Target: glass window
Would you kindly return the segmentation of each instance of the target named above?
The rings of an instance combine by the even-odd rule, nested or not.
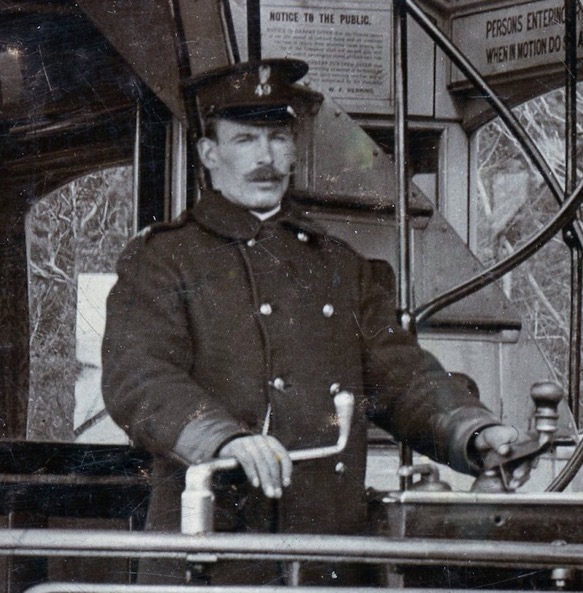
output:
[[[133,232],[132,167],[119,167],[93,173],[70,183],[39,200],[30,211],[28,223],[31,352],[30,385],[27,438],[34,440],[110,442],[121,442],[124,438],[103,411],[100,390],[100,326],[103,322],[104,299],[113,281],[116,259]]]
[[[523,245],[532,235],[543,227],[557,211],[559,206],[531,161],[522,152],[517,142],[497,118],[481,128],[477,135],[477,180],[474,229],[476,234],[475,246],[476,254],[485,265],[489,266],[505,258]],[[515,304],[520,312],[526,327],[535,339],[547,363],[551,375],[558,383],[566,385],[569,336],[570,294],[570,254],[559,233],[533,257],[504,277],[503,283],[506,294]],[[564,126],[565,122],[564,90],[560,89],[529,101],[516,108],[515,113],[554,171],[560,184],[564,184],[565,164]],[[579,97],[579,109],[582,109],[583,97]]]

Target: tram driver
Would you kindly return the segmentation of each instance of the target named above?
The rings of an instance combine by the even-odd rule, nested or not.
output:
[[[108,299],[106,331],[103,346],[103,391],[108,411],[135,443],[153,453],[153,486],[146,528],[178,532],[185,467],[221,457],[236,457],[246,478],[217,484],[217,529],[235,531],[328,534],[360,534],[366,532],[365,475],[367,422],[372,421],[418,451],[461,472],[478,473],[483,455],[493,449],[504,456],[510,452],[518,431],[502,423],[418,345],[414,337],[400,328],[396,316],[394,275],[386,263],[369,262],[340,241],[326,234],[293,203],[289,189],[296,156],[295,138],[299,126],[318,110],[322,96],[296,83],[307,71],[307,65],[299,60],[276,59],[227,67],[192,81],[186,91],[204,120],[204,134],[198,142],[198,154],[213,183],[196,205],[173,222],[153,226],[130,242],[118,261],[118,280]],[[291,464],[290,450],[334,444],[337,437],[331,393],[338,386],[356,394],[355,417],[347,449],[337,457]],[[140,581],[154,583],[183,582],[185,569],[181,562],[158,559],[142,563]],[[269,563],[215,572],[214,581],[277,583],[279,576]],[[320,585],[354,583],[354,567],[322,565],[305,573],[304,579]],[[527,480],[529,468],[521,466],[512,474],[513,487]]]

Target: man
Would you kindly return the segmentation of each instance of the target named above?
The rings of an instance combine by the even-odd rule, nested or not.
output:
[[[482,455],[493,449],[508,454],[517,431],[503,425],[460,386],[396,323],[393,275],[387,264],[367,262],[342,242],[324,234],[292,204],[288,190],[296,156],[295,129],[320,106],[321,95],[293,84],[307,72],[307,65],[297,60],[269,60],[218,70],[191,83],[186,93],[204,119],[204,136],[197,142],[200,160],[209,173],[214,189],[203,191],[200,202],[176,222],[152,228],[129,245],[117,264],[119,279],[110,296],[103,352],[103,391],[109,412],[137,444],[154,453],[153,488],[147,527],[160,530],[179,530],[179,500],[186,466],[220,457],[235,457],[248,480],[218,483],[218,529],[231,530],[358,534],[365,531],[364,482],[367,422],[371,420],[414,448],[463,472],[478,472]],[[303,462],[292,468],[289,451],[335,443],[337,435],[331,394],[340,386],[356,394],[356,411],[348,446],[342,454],[329,459]],[[322,567],[305,578],[320,583],[350,583],[349,569]],[[239,568],[237,582],[278,582],[272,568],[254,567],[248,576]],[[149,566],[148,582],[168,581],[168,565]],[[527,477],[522,469],[514,473],[515,486]],[[215,582],[230,579],[217,569]]]

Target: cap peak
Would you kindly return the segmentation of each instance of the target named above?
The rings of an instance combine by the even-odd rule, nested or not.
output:
[[[209,71],[186,82],[184,88],[187,99],[202,118],[217,117],[265,122],[295,119],[304,114],[312,114],[316,112],[323,99],[321,94],[295,83],[308,73],[308,64],[301,60],[290,58],[273,58],[257,61],[243,62]]]

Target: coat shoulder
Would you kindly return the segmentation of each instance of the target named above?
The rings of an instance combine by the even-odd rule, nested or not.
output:
[[[123,269],[133,262],[142,262],[150,260],[169,263],[175,260],[185,249],[189,252],[195,251],[199,246],[204,245],[203,232],[188,211],[173,221],[152,224],[146,227],[136,234],[128,243],[120,255],[117,262],[117,270]]]
[[[147,242],[152,238],[156,236],[185,228],[190,223],[194,222],[194,218],[190,209],[183,212],[176,218],[170,221],[160,222],[154,223],[149,225],[140,231],[138,235],[143,237],[144,241]]]
[[[199,248],[204,248],[210,242],[213,246],[217,240],[215,236],[200,225],[190,210],[184,212],[178,217],[171,221],[152,224],[141,231],[134,237],[133,242],[137,242],[141,248],[158,253],[176,254],[186,249],[190,252]]]

